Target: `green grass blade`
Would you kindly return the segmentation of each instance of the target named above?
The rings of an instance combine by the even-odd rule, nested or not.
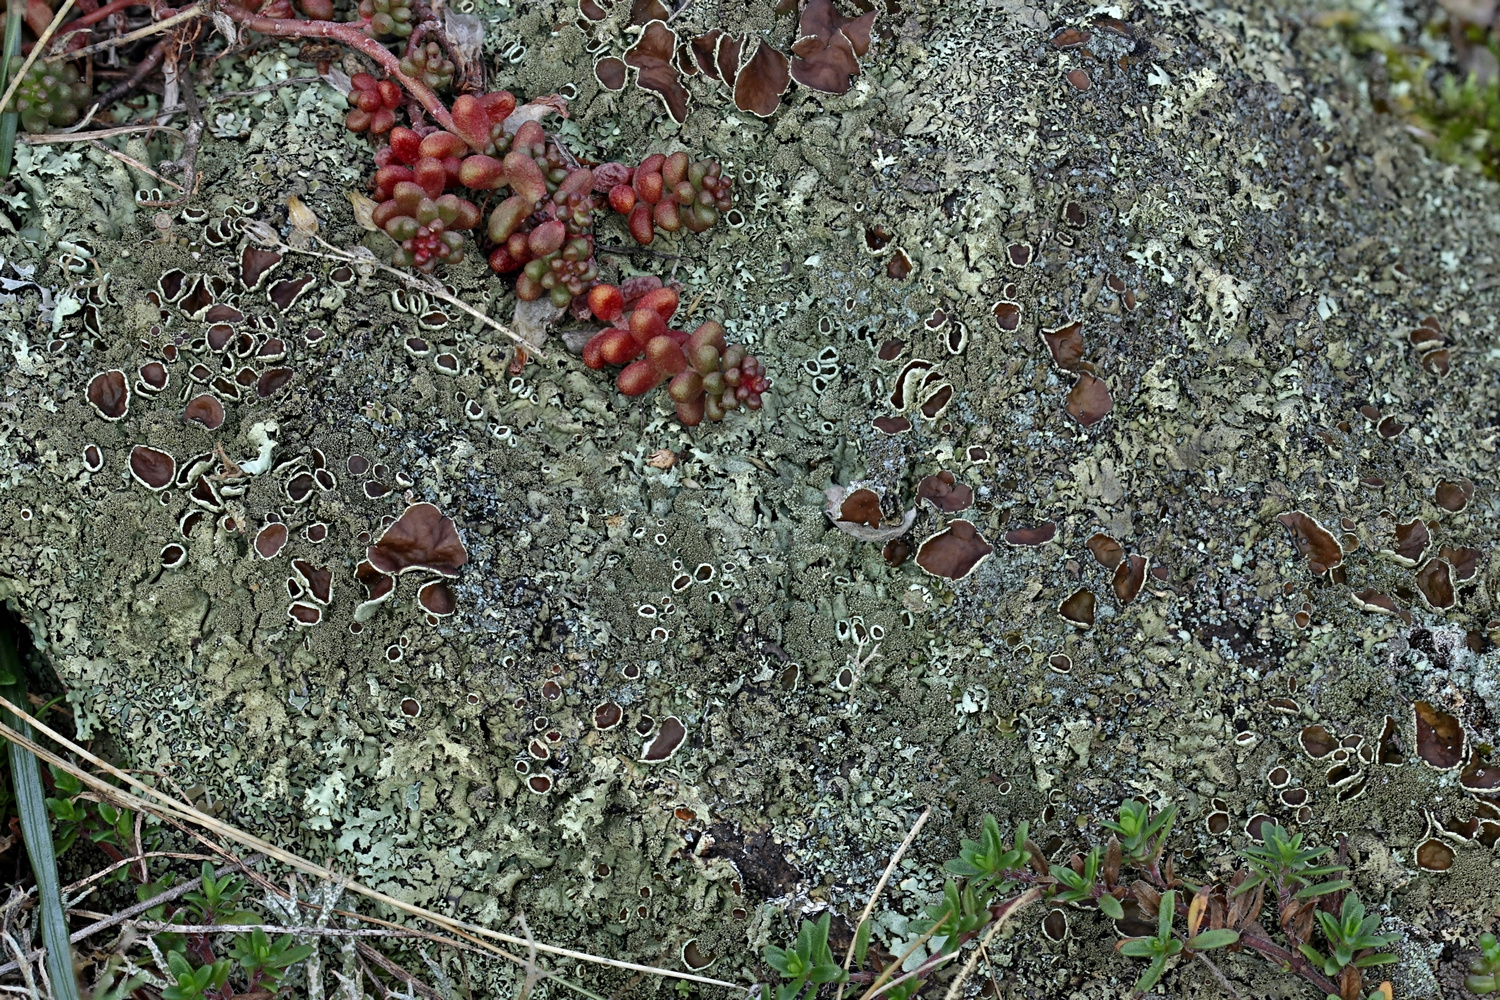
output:
[[[0,61],[0,94],[8,87],[12,60],[20,52],[20,31],[26,8],[26,0],[9,0],[3,44],[3,57]],[[7,180],[12,165],[18,125],[18,114],[8,111],[0,115],[0,181]]]
[[[53,996],[57,1000],[79,1000],[80,995],[72,964],[72,953],[66,915],[63,907],[43,783],[38,760],[20,745],[10,744],[9,755],[12,779],[24,841],[38,886],[40,924]],[[25,680],[9,629],[0,628],[0,672],[8,682],[0,690],[15,705],[26,704]],[[26,738],[32,738],[33,732],[29,724],[17,718],[8,710],[0,710],[6,723]],[[19,25],[19,17],[11,16],[9,25]]]

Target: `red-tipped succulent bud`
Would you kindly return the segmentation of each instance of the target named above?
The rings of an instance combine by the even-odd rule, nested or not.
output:
[[[380,135],[390,131],[395,124],[395,109],[399,106],[401,95],[399,87],[391,80],[378,80],[369,73],[358,73],[351,80],[350,103],[354,105],[346,119],[346,126],[350,131],[359,132],[368,131],[373,134]]]
[[[626,184],[617,184],[609,190],[608,197],[611,208],[616,212],[622,215],[629,215],[635,206],[636,202],[636,192],[632,187]]]
[[[659,314],[650,309],[642,309],[638,308],[631,312],[628,323],[630,331],[641,345],[646,345],[654,338],[661,336],[666,333],[666,324]]]
[[[483,107],[492,125],[501,125],[515,110],[517,106],[517,100],[511,92],[504,90],[499,90],[486,93],[479,96],[478,100]]]
[[[555,252],[561,248],[567,236],[566,228],[562,222],[551,220],[540,225],[531,231],[528,237],[528,249],[533,257],[541,257]]]
[[[512,150],[503,160],[507,182],[516,194],[526,198],[533,206],[547,196],[547,187],[546,178],[532,157],[517,150]]]
[[[413,170],[415,182],[426,192],[429,197],[435,198],[439,196],[448,185],[448,172],[442,161],[432,157],[424,157],[419,159]]]
[[[502,162],[487,155],[477,154],[462,159],[459,171],[459,182],[462,186],[475,190],[496,190],[505,184],[505,172]]]
[[[588,306],[594,316],[606,322],[612,322],[623,314],[623,298],[617,286],[600,283],[588,291]]]
[[[675,232],[682,227],[681,213],[678,205],[673,201],[664,200],[656,203],[653,209],[652,218],[656,226],[667,232]]]
[[[391,197],[397,184],[403,182],[414,182],[415,176],[410,167],[394,165],[377,168],[374,178],[374,197],[378,200],[384,200]]]
[[[391,130],[390,137],[390,148],[394,156],[402,163],[408,165],[414,165],[420,157],[421,136],[409,128],[403,127],[396,127]]]
[[[419,145],[419,154],[423,157],[431,157],[442,159],[453,156],[460,156],[469,151],[463,139],[453,133],[441,130],[430,133],[422,139]]]
[[[662,176],[655,172],[648,172],[638,169],[635,174],[633,182],[633,187],[638,197],[649,205],[653,205],[660,201],[664,192],[664,182]]]
[[[672,378],[668,387],[668,394],[675,402],[680,403],[690,402],[699,399],[704,395],[703,378],[698,372],[686,370],[679,373]]]
[[[686,402],[677,402],[674,407],[681,423],[685,426],[696,426],[700,424],[706,415],[707,398],[700,394],[697,398]]]
[[[454,99],[450,110],[454,133],[468,146],[476,150],[485,149],[490,143],[491,119],[480,99],[472,95],[464,94]]]
[[[638,360],[632,362],[622,370],[617,379],[617,384],[621,392],[628,396],[640,396],[661,384],[665,377],[647,360]]]
[[[679,303],[679,297],[676,289],[665,287],[648,290],[635,302],[633,308],[637,310],[648,309],[658,314],[663,321],[669,320],[674,315]]]
[[[650,245],[654,238],[654,230],[651,205],[644,201],[640,201],[635,204],[628,218],[628,228],[633,239],[642,246]]]
[[[514,258],[505,246],[501,246],[494,249],[488,257],[488,264],[491,270],[498,274],[505,274],[516,270],[523,266],[523,262]]]
[[[627,329],[610,328],[600,333],[600,356],[607,363],[613,365],[627,364],[639,357],[643,349]]]
[[[662,376],[674,376],[686,373],[687,361],[679,344],[672,337],[663,335],[653,338],[646,346],[647,359]]]
[[[677,184],[686,181],[689,167],[689,158],[685,152],[679,151],[665,157],[661,167],[661,172],[665,185],[669,188],[674,188]]]
[[[513,235],[531,212],[532,204],[521,195],[513,195],[504,200],[492,211],[488,224],[488,237],[495,242],[503,242]]]
[[[530,156],[540,155],[546,144],[546,138],[545,133],[540,124],[532,119],[522,123],[515,133],[514,145],[518,151],[524,152]]]

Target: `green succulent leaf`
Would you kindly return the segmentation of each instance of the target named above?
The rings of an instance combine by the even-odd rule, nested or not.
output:
[[[1098,900],[1098,908],[1106,915],[1115,920],[1120,920],[1124,918],[1124,912],[1123,907],[1119,900],[1110,895],[1103,895]]]

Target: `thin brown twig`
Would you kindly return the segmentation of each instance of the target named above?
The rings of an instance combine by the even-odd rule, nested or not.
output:
[[[406,929],[321,927],[313,926],[290,926],[275,924],[178,924],[160,921],[141,921],[131,920],[131,925],[146,931],[198,934],[230,934],[251,932],[259,930],[269,934],[289,934],[301,936],[342,937],[410,938],[432,939],[445,944],[449,941],[425,931]]]
[[[1231,1000],[1239,1000],[1239,995],[1223,972],[1202,951],[1197,951],[1193,954],[1209,969]]]
[[[99,110],[106,109],[132,92],[153,72],[164,63],[166,52],[166,39],[157,42],[136,64],[127,77],[113,86],[99,98],[97,106]]]
[[[123,35],[71,51],[46,57],[46,61],[51,62],[77,58],[113,47],[129,43],[169,29],[180,23],[199,17],[203,12],[201,5],[196,4],[172,16]]]
[[[939,931],[944,924],[955,915],[953,911],[947,911],[929,929],[910,944],[902,954],[886,966],[872,983],[865,993],[861,995],[860,1000],[871,1000],[891,986],[911,978],[922,970],[918,969],[901,977],[893,982],[887,980],[893,971],[901,968],[911,956]]]
[[[99,139],[143,132],[166,131],[180,139],[184,137],[181,130],[172,126],[153,124],[142,124],[116,127],[78,133],[51,133],[17,136],[20,140],[32,145],[54,144],[72,142],[93,142]]]
[[[89,139],[90,145],[163,183],[181,191],[186,189],[181,185],[163,176],[129,155],[113,149],[94,139]]]
[[[519,1000],[530,1000],[531,993],[540,977],[540,969],[537,963],[537,952],[535,943],[526,920],[524,912],[519,912],[517,919],[518,923],[527,941],[527,948],[526,977],[524,981]]]
[[[396,978],[428,1000],[444,1000],[442,994],[432,988],[408,971],[387,958],[374,948],[362,941],[356,941],[355,946],[361,956]],[[383,990],[384,985],[380,984]]]

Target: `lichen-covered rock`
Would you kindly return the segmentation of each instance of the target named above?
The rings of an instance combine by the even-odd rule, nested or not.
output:
[[[288,87],[203,142],[204,194],[162,225],[132,208],[141,177],[91,148],[22,145],[23,238],[0,236],[6,357],[0,401],[0,593],[23,613],[64,683],[81,734],[108,732],[132,763],[205,788],[240,824],[400,897],[501,927],[523,910],[538,937],[621,958],[679,966],[689,938],[721,978],[754,980],[760,945],[785,929],[777,907],[856,912],[922,805],[936,813],[899,876],[898,911],[913,915],[983,812],[1032,822],[1036,841],[1063,855],[1098,838],[1096,820],[1133,795],[1181,810],[1173,846],[1209,872],[1227,872],[1255,817],[1271,816],[1325,843],[1344,833],[1360,893],[1405,933],[1397,996],[1437,996],[1444,942],[1473,940],[1500,899],[1492,852],[1500,826],[1478,771],[1496,733],[1500,221],[1495,184],[1431,161],[1399,121],[1371,111],[1339,36],[1289,4],[1141,2],[1094,19],[1091,4],[901,2],[886,9],[845,95],[792,88],[764,121],[697,76],[680,128],[650,92],[597,86],[593,58],[629,47],[613,16],[579,28],[573,4],[478,5],[495,85],[526,95],[574,90],[567,140],[587,160],[632,162],[664,142],[722,162],[740,202],[701,237],[662,237],[693,320],[716,319],[764,363],[775,390],[747,419],[684,428],[665,393],[629,401],[553,337],[518,376],[501,338],[439,298],[398,286],[368,265],[391,245],[357,225],[343,192],[367,172],[367,155],[330,90]],[[996,946],[1020,996],[1118,996],[1133,970],[1106,927],[1080,913],[1065,947]],[[855,482],[912,516],[902,553],[936,536],[971,541],[951,575],[838,527],[825,491]],[[245,218],[281,226],[296,194],[351,257],[246,255]],[[759,0],[738,12],[691,4],[673,25],[686,36],[759,30],[785,51],[796,20]],[[419,503],[454,558],[381,569],[366,556]],[[513,313],[512,291],[474,255],[442,276],[454,295],[500,319]],[[1418,752],[1419,701],[1461,727],[1462,766],[1443,771]],[[1277,973],[1232,957],[1222,967],[1244,995],[1274,995]],[[949,514],[920,485],[945,472],[972,490],[973,504]],[[1167,980],[1176,996],[1218,996],[1208,969],[1184,964]],[[289,50],[251,65],[245,87],[295,74]],[[1444,872],[1418,863],[1417,846],[1436,837],[1454,856]],[[632,246],[623,218],[600,225],[599,245]],[[223,409],[184,420],[184,403],[207,392]],[[875,932],[895,952],[910,935],[897,920]],[[165,392],[138,386],[150,364],[166,367]]]

